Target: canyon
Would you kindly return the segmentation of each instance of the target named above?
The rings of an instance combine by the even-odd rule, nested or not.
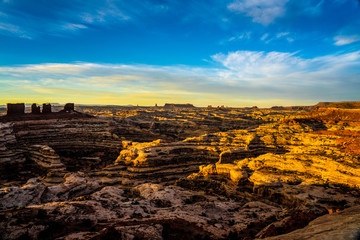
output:
[[[25,113],[25,105],[18,107],[20,114],[13,108],[8,115],[0,116],[0,239],[207,239],[359,239],[360,232],[360,111],[358,102],[320,103],[314,106],[259,108],[235,108],[213,107],[199,108],[189,104],[170,104],[160,107],[82,106],[68,104],[57,112],[47,105],[43,104],[43,112],[35,105],[30,113]]]

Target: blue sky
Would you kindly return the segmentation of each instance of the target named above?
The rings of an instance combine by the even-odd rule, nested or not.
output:
[[[310,105],[320,101],[360,100],[360,2],[356,0],[283,0],[134,0],[130,1],[110,0],[60,0],[0,0],[0,105],[9,102],[73,102],[85,104],[153,105],[167,102],[192,103],[198,106],[217,105],[239,106]]]

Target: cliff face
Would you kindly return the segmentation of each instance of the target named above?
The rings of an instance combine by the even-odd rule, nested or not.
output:
[[[3,181],[16,177],[17,171],[20,170],[24,171],[25,165],[25,158],[24,151],[17,147],[17,142],[16,137],[13,131],[13,123],[0,123],[0,164],[1,168],[0,169],[0,174]]]
[[[344,239],[348,236],[357,236],[359,229],[360,181],[358,141],[360,123],[357,110],[320,109],[312,112],[283,110],[241,109],[224,111],[203,109],[195,109],[179,111],[142,110],[118,111],[110,117],[63,119],[32,120],[1,123],[0,164],[8,169],[16,169],[17,175],[5,170],[0,193],[0,234],[5,239],[31,238],[75,239],[251,239],[279,236],[273,239],[302,239],[313,236],[336,236]],[[333,231],[335,226],[341,227],[344,231]],[[183,132],[178,130],[188,126]],[[325,230],[320,233],[317,228]]]
[[[14,178],[9,176],[13,174],[13,171],[6,171],[10,168],[17,172],[18,176],[17,179],[24,179],[26,175],[33,176],[37,176],[41,173],[45,172],[70,171],[84,169],[90,169],[96,166],[104,166],[113,160],[118,154],[121,148],[121,140],[111,132],[114,127],[108,122],[94,119],[78,119],[74,120],[62,119],[50,119],[48,120],[41,120],[19,121],[3,124],[1,132],[3,136],[1,144],[3,149],[1,152],[0,163],[4,171],[1,177],[1,181],[5,182]],[[100,163],[93,162],[93,158],[100,158]],[[40,172],[33,170],[41,169]]]

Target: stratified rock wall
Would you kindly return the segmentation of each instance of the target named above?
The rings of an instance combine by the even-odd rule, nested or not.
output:
[[[114,127],[109,121],[105,121],[89,118],[72,120],[64,119],[18,121],[9,123],[1,123],[0,154],[0,165],[2,169],[9,169],[8,165],[12,167],[13,171],[4,171],[1,180],[6,180],[10,174],[21,171],[25,171],[24,162],[27,156],[27,164],[33,165],[25,170],[31,172],[36,168],[35,164],[40,166],[41,172],[36,171],[35,176],[44,172],[48,173],[47,181],[58,181],[62,178],[64,167],[69,171],[84,169],[90,169],[99,166],[104,166],[115,160],[121,149],[121,139],[110,132]],[[94,162],[94,158],[99,160]]]
[[[0,123],[0,181],[6,180],[7,177],[12,178],[16,177],[16,175],[19,170],[21,171],[21,167],[24,167],[25,160],[24,151],[18,148],[16,139],[15,135],[13,131],[13,123]]]
[[[50,183],[59,183],[63,182],[63,177],[66,173],[66,166],[61,162],[60,157],[52,148],[46,145],[31,145],[27,150],[27,155],[29,159],[30,160],[36,163],[39,167],[43,168],[48,172],[47,176],[44,180],[45,182]]]

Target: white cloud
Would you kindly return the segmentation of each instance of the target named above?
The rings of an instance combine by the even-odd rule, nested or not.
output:
[[[267,33],[265,33],[261,38],[262,41],[266,40],[268,38],[269,34]]]
[[[32,37],[27,32],[23,30],[18,26],[12,24],[2,23],[0,21],[0,33],[2,32],[6,34],[8,34],[15,35],[21,38],[32,39]]]
[[[294,38],[289,36],[291,34],[288,32],[280,32],[282,33],[278,33],[276,36],[276,38],[280,39],[285,38],[288,42],[292,42],[296,40]]]
[[[45,94],[47,88],[55,96],[66,93],[70,96],[84,95],[92,99],[107,96],[122,96],[122,103],[127,99],[159,102],[160,96],[169,99],[176,95],[176,101],[189,101],[200,105],[215,104],[211,99],[234,106],[239,106],[240,102],[249,101],[266,101],[263,99],[270,99],[267,104],[271,105],[277,99],[296,99],[313,101],[326,99],[335,100],[348,99],[359,100],[360,82],[360,51],[322,56],[308,59],[300,57],[298,53],[250,51],[238,51],[225,54],[219,53],[212,56],[213,61],[220,63],[220,67],[163,66],[141,65],[79,63],[53,63],[0,67],[0,101],[9,91],[5,86],[9,85],[26,93],[26,89],[32,89],[34,98],[38,96],[36,92],[38,90]],[[58,89],[63,89],[59,93]]]
[[[222,65],[226,68],[218,71],[218,76],[223,78],[223,82],[231,82],[236,85],[243,84],[247,82],[260,88],[265,86],[273,88],[272,93],[287,91],[292,94],[309,95],[326,97],[329,96],[334,97],[343,94],[343,97],[358,97],[356,92],[360,90],[360,51],[355,52],[329,55],[308,59],[299,57],[294,53],[269,52],[243,51],[239,51],[226,54],[219,53],[211,57]],[[330,93],[334,95],[325,95]],[[272,94],[268,92],[264,94]],[[349,96],[344,95],[345,92]]]
[[[315,6],[313,4],[309,4],[307,7],[306,6],[304,10],[307,14],[308,13],[312,15],[319,15],[321,13],[322,9],[322,5],[324,4],[325,0],[320,0]]]
[[[271,42],[272,41],[276,40],[280,40],[284,39],[288,41],[288,42],[292,42],[296,40],[294,38],[290,36],[290,32],[280,32],[273,36],[270,36],[270,34],[266,33],[260,38],[263,41],[267,44]]]
[[[338,46],[346,45],[349,44],[360,41],[360,36],[358,35],[353,35],[349,36],[339,35],[340,36],[335,36],[334,39],[335,43],[334,44]]]
[[[107,5],[106,5],[101,8],[89,8],[87,11],[80,13],[80,18],[81,20],[87,22],[85,23],[97,24],[101,24],[110,21],[125,21],[130,19],[130,16],[127,15],[114,4],[108,0]]]
[[[58,36],[84,30],[95,26],[112,27],[117,24],[129,21],[140,21],[153,15],[162,13],[167,11],[167,6],[163,4],[157,4],[151,1],[142,1],[138,0],[130,1],[117,1],[109,0],[105,1],[101,0],[84,1],[62,0],[62,4],[60,4],[55,7],[51,1],[44,1],[39,6],[39,11],[46,12],[46,14],[40,14],[36,11],[22,7],[23,3],[11,4],[0,10],[0,34],[17,36],[24,38],[33,38],[40,37],[44,35],[54,35]],[[26,4],[38,6],[38,0],[26,0]],[[5,2],[9,2],[13,0],[0,0],[0,3]],[[8,25],[4,31],[4,25]]]
[[[251,37],[251,32],[245,32],[240,34],[239,34],[236,36],[229,38],[228,42],[229,41],[233,41],[237,40],[250,39]]]
[[[74,31],[81,29],[85,29],[88,27],[82,24],[66,23],[62,25],[61,29],[65,30],[69,30]]]
[[[275,36],[278,38],[279,38],[289,35],[289,32],[282,32],[280,33],[279,33]]]
[[[300,70],[306,63],[308,61],[295,56],[294,57],[295,53],[268,52],[270,53],[252,51],[238,51],[234,52],[231,52],[226,55],[221,53],[212,56],[213,60],[221,63],[223,66],[232,71],[235,76],[240,77],[244,80],[247,80],[255,78],[260,78],[278,76],[282,76],[290,73],[296,69]]]
[[[246,16],[252,17],[253,21],[264,25],[268,25],[273,22],[277,18],[284,16],[286,11],[285,6],[289,0],[237,0],[227,6],[229,10],[241,13],[246,14]]]

